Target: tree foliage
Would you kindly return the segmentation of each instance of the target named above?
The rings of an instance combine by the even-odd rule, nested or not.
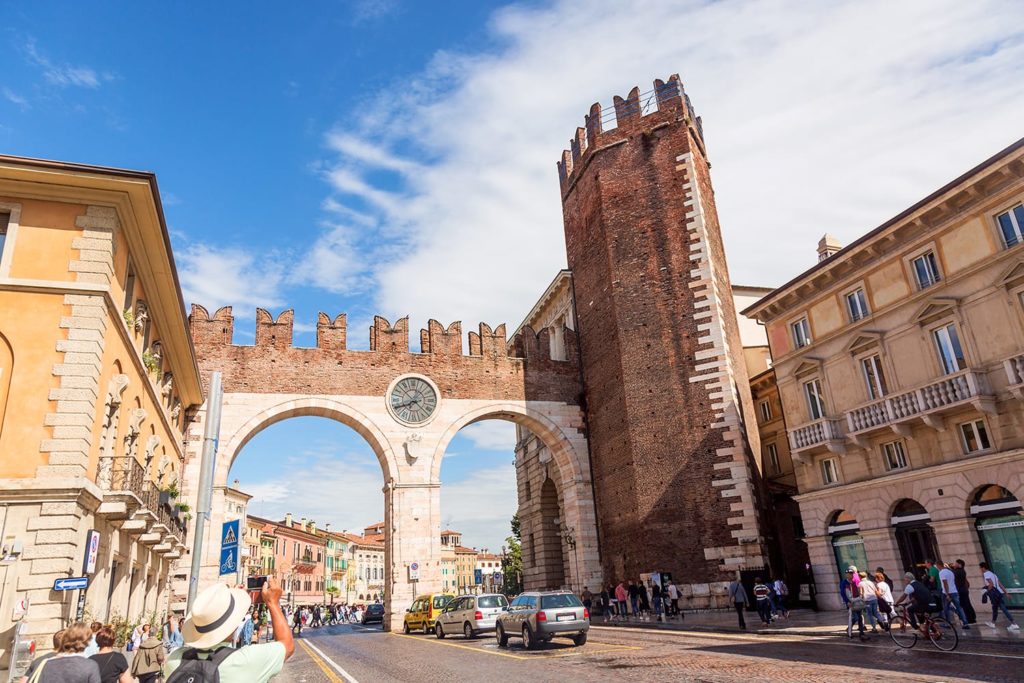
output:
[[[521,593],[523,589],[522,580],[523,568],[521,546],[521,537],[520,522],[517,514],[512,517],[510,524],[512,535],[506,538],[506,545],[502,561],[503,592],[507,595],[513,596]]]

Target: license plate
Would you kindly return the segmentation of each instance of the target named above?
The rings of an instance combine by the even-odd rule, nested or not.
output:
[[[575,620],[575,614],[561,614],[556,616],[556,621],[562,622],[563,621],[571,621]]]

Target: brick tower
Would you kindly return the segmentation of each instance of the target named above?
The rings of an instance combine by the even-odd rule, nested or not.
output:
[[[760,453],[757,431],[743,423],[753,410],[701,126],[677,75],[643,96],[635,87],[626,99],[614,97],[615,128],[603,129],[601,106],[595,103],[559,163],[567,255],[574,283],[603,566],[607,579],[633,578],[646,571],[671,571],[675,579],[712,604],[720,604],[722,591],[737,569],[762,566],[765,560],[757,510],[754,453]]]

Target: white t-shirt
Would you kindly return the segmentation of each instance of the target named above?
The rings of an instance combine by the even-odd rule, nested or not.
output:
[[[985,581],[987,586],[990,581],[994,587],[999,590],[1000,593],[1005,593],[1005,592],[998,577],[995,573],[990,570],[986,570],[983,574],[983,577]]]
[[[669,598],[673,600],[678,599],[679,595],[678,589],[674,583],[669,583],[668,590]]]
[[[942,568],[939,573],[939,581],[940,587],[945,594],[958,594],[955,582],[955,576],[952,570],[948,568]]]
[[[885,601],[890,604],[890,605],[894,603],[893,595],[889,586],[884,580],[875,584],[880,594],[881,599],[887,600]]]

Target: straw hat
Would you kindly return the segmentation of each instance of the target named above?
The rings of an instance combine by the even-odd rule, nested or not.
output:
[[[190,614],[186,616],[182,629],[183,639],[188,646],[200,649],[208,649],[225,640],[233,634],[251,606],[251,597],[243,590],[230,588],[222,584],[215,584],[202,591],[196,598]]]

